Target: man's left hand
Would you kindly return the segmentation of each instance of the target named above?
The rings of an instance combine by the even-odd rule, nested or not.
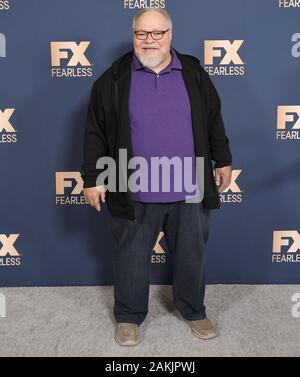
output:
[[[221,193],[229,186],[231,182],[232,172],[232,167],[230,166],[226,166],[221,168],[216,168],[214,171],[215,177],[215,181],[218,187],[219,186],[219,192]]]

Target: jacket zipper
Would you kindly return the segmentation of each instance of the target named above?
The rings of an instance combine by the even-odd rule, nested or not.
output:
[[[217,196],[219,197],[220,194],[219,194],[215,181],[213,173],[214,169],[213,170],[213,165],[212,163],[210,150],[208,141],[207,134],[206,135],[206,142],[207,150],[208,154],[209,164],[211,168],[212,174],[211,173],[211,178],[213,186],[213,188]],[[201,92],[201,83],[200,74],[198,71],[196,75],[197,76],[197,80],[199,89]],[[204,128],[204,132],[206,133],[204,124],[203,126]],[[202,103],[203,105],[203,100]]]
[[[119,136],[118,147],[120,151],[120,125],[119,106],[119,97],[117,79],[117,73],[118,72],[114,71],[114,85],[115,97],[115,101],[117,117],[118,128]],[[133,201],[131,195],[131,194],[128,189],[127,193],[126,193],[129,200],[134,211]],[[136,222],[136,218],[135,217],[133,221]]]

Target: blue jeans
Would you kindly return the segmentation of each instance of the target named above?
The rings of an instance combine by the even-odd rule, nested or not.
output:
[[[114,292],[114,298],[115,302],[113,312],[117,322],[133,323],[140,325],[147,316],[149,297],[151,259],[152,251],[160,231],[164,231],[166,242],[169,250],[173,256],[173,298],[175,306],[184,319],[191,320],[204,319],[206,316],[204,303],[205,291],[205,256],[204,249],[208,239],[210,210],[203,207],[202,203],[185,203],[184,201],[168,203],[145,203],[133,201],[136,217],[136,222],[112,215],[112,229],[117,245],[114,254],[114,275],[115,279]]]

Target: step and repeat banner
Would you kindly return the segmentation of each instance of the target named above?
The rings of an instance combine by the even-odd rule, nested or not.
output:
[[[132,47],[131,17],[140,9],[153,6],[167,9],[174,18],[174,34],[173,45],[178,51],[198,57],[219,91],[222,102],[222,112],[233,155],[233,178],[230,187],[221,196],[222,208],[211,212],[211,228],[207,251],[208,256],[207,279],[209,283],[240,283],[275,284],[300,283],[300,1],[256,0],[6,0],[0,1],[0,286],[112,285],[113,281],[112,257],[115,244],[113,239],[109,214],[105,205],[100,213],[87,205],[82,195],[81,165],[85,116],[92,84],[111,63]],[[166,246],[162,231],[153,246],[151,280],[153,284],[167,284],[172,282],[172,256]]]

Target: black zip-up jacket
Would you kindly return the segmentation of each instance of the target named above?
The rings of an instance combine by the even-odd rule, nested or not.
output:
[[[130,51],[116,61],[94,82],[91,92],[85,127],[83,160],[81,176],[84,182],[84,188],[95,187],[97,176],[106,169],[96,169],[96,163],[99,158],[105,156],[113,157],[116,163],[118,173],[119,148],[127,150],[128,160],[133,157],[130,130],[129,108],[128,107],[131,78],[131,62],[134,51]],[[201,65],[199,60],[192,56],[181,54],[175,50],[182,65],[182,72],[191,103],[193,133],[196,156],[204,157],[204,191],[203,206],[209,209],[220,208],[220,198],[212,169],[231,165],[232,157],[221,113],[221,104],[219,96],[208,74]],[[118,188],[117,192],[106,192],[106,201],[109,212],[113,215],[129,219],[136,220],[130,191],[121,192]],[[132,172],[127,169],[128,178]],[[215,161],[214,167],[211,160]]]

